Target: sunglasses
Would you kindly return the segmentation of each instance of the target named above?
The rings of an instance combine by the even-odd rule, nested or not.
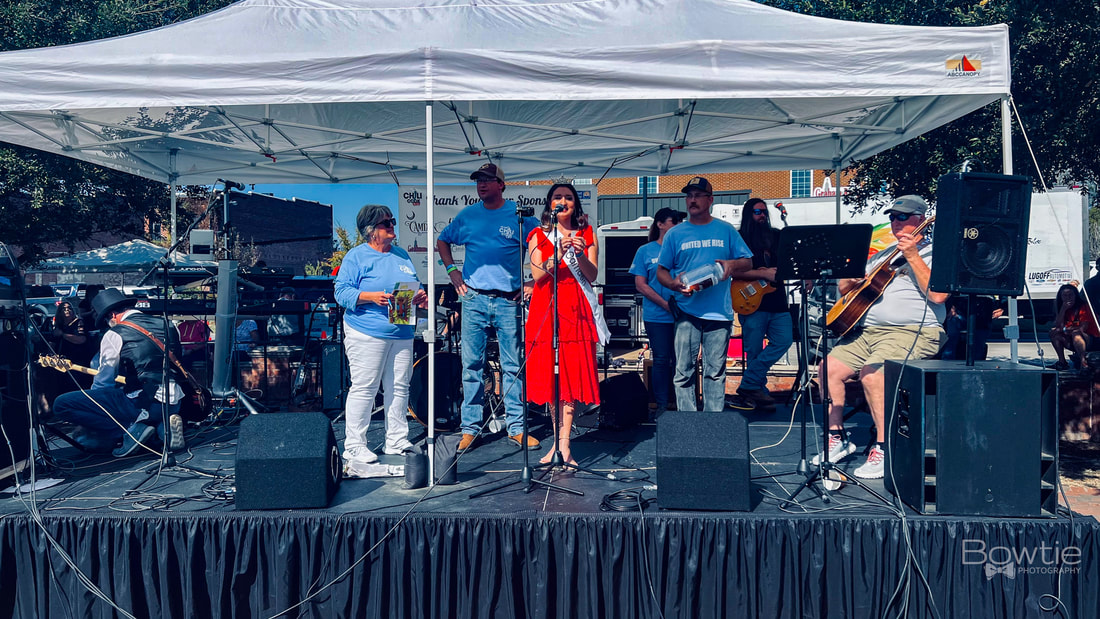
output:
[[[892,213],[888,215],[890,221],[899,221],[904,222],[914,215],[909,214],[899,213]]]
[[[761,209],[755,208],[751,211],[753,215],[759,215],[768,213],[766,209]]]
[[[395,227],[397,222],[397,218],[387,218],[376,222],[375,226]]]

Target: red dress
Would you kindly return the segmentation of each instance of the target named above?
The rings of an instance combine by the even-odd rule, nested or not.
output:
[[[599,404],[599,386],[597,377],[596,346],[598,335],[590,306],[579,284],[566,264],[562,261],[558,267],[558,325],[560,384],[559,401]],[[546,276],[536,282],[531,299],[525,334],[527,357],[527,396],[529,401],[536,404],[549,404],[553,399],[553,277]],[[537,228],[532,233],[543,256],[553,257],[555,247],[543,229]],[[577,232],[589,245],[593,244],[593,230],[590,225]]]

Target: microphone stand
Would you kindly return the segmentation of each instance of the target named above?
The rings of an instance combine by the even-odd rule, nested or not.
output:
[[[522,380],[521,395],[523,409],[522,414],[522,466],[519,478],[491,488],[471,494],[470,499],[476,498],[519,483],[523,485],[524,492],[529,493],[534,490],[536,485],[542,486],[546,488],[583,496],[582,492],[534,478],[527,446],[529,431],[529,421],[527,407],[527,389],[526,380]],[[518,271],[521,284],[520,297],[517,301],[516,306],[518,331],[517,338],[520,351],[526,351],[525,330],[526,320],[524,314],[523,283],[524,249],[523,231],[524,215],[522,207],[517,206],[516,212],[520,241],[519,264]],[[557,445],[557,434],[555,429],[555,448]]]

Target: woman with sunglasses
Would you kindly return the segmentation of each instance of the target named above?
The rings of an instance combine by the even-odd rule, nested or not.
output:
[[[776,281],[778,240],[779,232],[771,226],[766,202],[759,198],[751,198],[744,204],[739,230],[742,237],[753,253],[752,269],[733,275],[736,279],[752,281],[763,280],[778,288],[764,294],[756,311],[748,314],[738,314],[747,364],[737,391],[739,395],[752,400],[759,409],[774,410],[776,402],[767,389],[767,375],[773,365],[784,356],[793,342],[793,325],[783,284]],[[769,346],[764,346],[765,337]]]
[[[884,362],[889,359],[927,359],[936,355],[947,339],[942,324],[946,316],[945,303],[950,294],[930,291],[928,287],[932,268],[932,241],[918,229],[924,221],[928,206],[921,196],[907,195],[897,198],[887,210],[899,255],[893,263],[895,275],[885,287],[877,300],[869,307],[859,323],[840,339],[828,355],[828,375],[824,378],[833,402],[829,410],[829,461],[836,463],[857,451],[843,427],[846,380],[859,376],[877,432],[865,463],[852,472],[857,478],[878,479],[884,476],[885,450],[885,393]],[[862,284],[866,278],[838,280],[838,292],[845,294]],[[894,251],[881,251],[869,262],[866,273],[872,273],[882,261],[894,255]],[[812,462],[816,466],[821,460],[820,453]]]
[[[378,456],[367,447],[367,431],[379,385],[383,385],[386,426],[384,453],[396,456],[414,448],[408,439],[407,406],[412,369],[414,325],[391,323],[389,308],[395,287],[402,282],[417,288],[411,302],[423,308],[428,296],[420,286],[413,263],[406,250],[394,245],[396,220],[387,206],[367,204],[358,212],[357,227],[365,242],[349,250],[342,261],[334,285],[336,301],[344,308],[344,344],[349,363],[351,383],[345,406],[345,442],[343,456],[350,468],[377,462]]]

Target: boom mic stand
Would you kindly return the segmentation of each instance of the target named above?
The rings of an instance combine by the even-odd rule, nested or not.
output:
[[[526,380],[522,380],[521,397],[523,406],[521,448],[523,462],[519,479],[506,482],[501,485],[471,494],[470,499],[479,497],[513,485],[518,483],[523,484],[525,493],[530,493],[538,485],[546,488],[583,496],[583,492],[572,489],[534,478],[527,444],[529,433],[529,423],[527,407],[527,391]],[[521,283],[520,296],[516,304],[518,332],[517,337],[519,350],[525,351],[525,330],[526,320],[524,314],[523,283],[524,250],[523,229],[524,217],[533,215],[533,210],[528,211],[523,207],[517,205],[516,213],[520,240],[519,265],[519,278]],[[557,447],[557,434],[555,428],[555,447]]]

